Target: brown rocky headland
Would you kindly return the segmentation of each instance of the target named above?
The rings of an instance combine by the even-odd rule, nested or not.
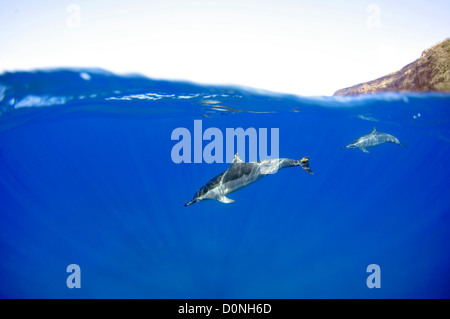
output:
[[[333,94],[336,96],[348,96],[386,92],[427,92],[431,91],[450,92],[450,38],[449,38],[424,51],[420,58],[402,68],[400,70],[374,80],[356,85],[351,87],[340,89]]]

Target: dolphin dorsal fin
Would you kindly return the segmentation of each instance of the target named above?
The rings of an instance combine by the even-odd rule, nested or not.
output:
[[[232,164],[239,163],[244,163],[244,161],[240,158],[238,153],[237,152],[234,156],[233,161],[232,159]]]
[[[376,132],[376,127],[375,125],[371,133],[369,134],[372,134]]]

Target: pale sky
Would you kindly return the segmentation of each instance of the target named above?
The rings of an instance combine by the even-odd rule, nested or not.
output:
[[[348,1],[244,0],[150,0],[146,1],[128,0],[70,1],[60,0],[38,1],[20,0],[8,1],[0,0],[0,72],[53,67],[98,67],[121,74],[138,73],[157,79],[176,79],[208,84],[232,84],[308,96],[317,95],[330,95],[338,89],[371,80],[397,70],[418,58],[423,50],[450,36],[450,1],[390,1]]]

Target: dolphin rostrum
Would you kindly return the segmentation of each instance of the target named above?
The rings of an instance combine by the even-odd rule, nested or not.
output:
[[[401,146],[405,147],[405,145],[399,142],[397,138],[389,134],[385,133],[377,132],[375,126],[371,133],[363,136],[346,146],[341,148],[343,149],[358,148],[364,152],[369,153],[366,148],[372,147],[386,143],[394,143]]]
[[[309,166],[308,157],[305,157],[300,160],[289,159],[285,158],[275,159],[269,159],[261,161],[245,163],[239,156],[237,152],[229,169],[212,179],[197,192],[192,200],[184,206],[188,206],[197,202],[208,199],[214,199],[223,203],[232,203],[234,200],[227,198],[226,195],[236,191],[258,180],[267,175],[275,173],[279,170],[287,167],[296,166],[301,166],[304,170],[310,174],[313,174]]]

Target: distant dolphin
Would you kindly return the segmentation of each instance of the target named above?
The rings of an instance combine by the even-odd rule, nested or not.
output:
[[[188,206],[197,202],[208,199],[214,199],[223,203],[232,203],[234,200],[227,198],[226,195],[236,191],[256,181],[269,174],[272,174],[283,168],[294,166],[300,166],[308,173],[313,174],[309,166],[308,157],[305,157],[300,160],[296,160],[284,158],[278,159],[270,159],[256,162],[244,163],[237,153],[236,153],[229,169],[212,179],[196,193],[193,199],[184,206]]]
[[[348,145],[341,148],[343,149],[358,148],[364,152],[369,153],[366,148],[372,147],[386,143],[394,143],[401,146],[405,147],[397,138],[389,134],[385,133],[377,132],[375,126],[371,133],[367,135],[361,137],[356,140]]]

